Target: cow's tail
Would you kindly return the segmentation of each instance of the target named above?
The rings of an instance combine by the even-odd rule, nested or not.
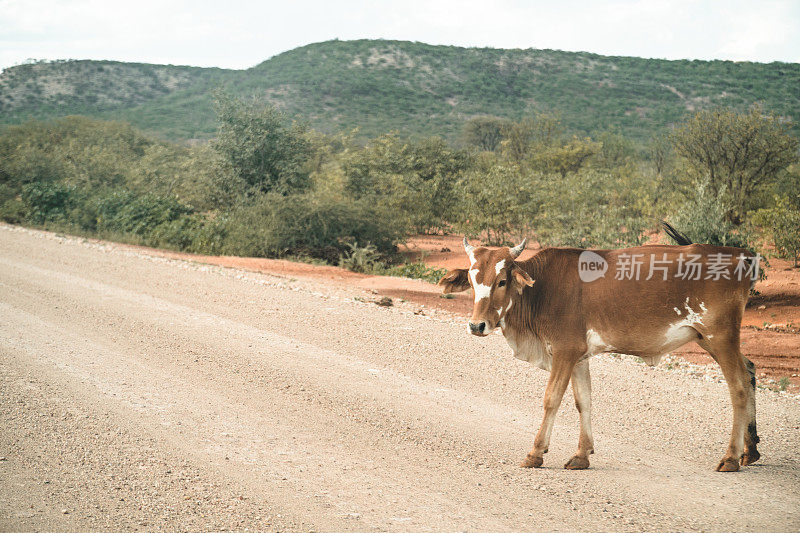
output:
[[[674,227],[665,221],[662,221],[661,223],[667,235],[675,241],[677,245],[690,245],[694,243],[685,235],[676,230]]]

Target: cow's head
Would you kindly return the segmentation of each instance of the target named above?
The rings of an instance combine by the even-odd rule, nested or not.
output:
[[[527,240],[512,248],[491,249],[470,246],[465,236],[463,244],[470,261],[470,269],[455,269],[448,272],[438,283],[444,287],[443,293],[447,293],[463,291],[471,287],[474,292],[474,304],[472,316],[469,322],[469,332],[480,337],[487,335],[500,325],[506,314],[525,287],[533,285],[534,280],[514,261],[523,251]]]

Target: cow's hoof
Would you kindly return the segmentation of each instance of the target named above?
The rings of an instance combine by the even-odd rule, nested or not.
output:
[[[760,457],[760,453],[754,448],[747,450],[741,459],[741,465],[746,466],[750,465],[756,462]]]
[[[715,471],[722,472],[734,472],[739,470],[739,461],[731,457],[727,457],[720,461],[720,462]]]
[[[589,461],[587,457],[578,455],[574,455],[564,466],[565,469],[576,470],[585,469],[589,468]]]
[[[543,462],[543,458],[540,456],[536,456],[528,454],[524,460],[520,464],[521,467],[526,468],[538,468],[542,466]]]

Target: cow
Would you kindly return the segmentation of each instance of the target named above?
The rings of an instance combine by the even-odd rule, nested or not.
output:
[[[532,449],[519,466],[541,467],[548,448],[554,420],[570,380],[581,424],[577,452],[563,466],[567,469],[587,469],[594,449],[591,425],[591,388],[589,357],[608,352],[634,355],[655,366],[662,356],[694,340],[720,365],[730,393],[733,409],[733,426],[727,450],[715,470],[729,473],[758,460],[755,406],[755,366],[740,353],[740,329],[743,313],[758,266],[758,256],[739,248],[694,244],[674,230],[672,234],[682,245],[652,245],[612,250],[584,250],[572,248],[544,248],[526,261],[518,261],[527,241],[513,247],[490,248],[473,246],[464,237],[463,244],[471,266],[449,271],[439,282],[445,294],[472,288],[475,301],[467,332],[483,338],[499,327],[516,357],[551,372],[544,396],[544,415]]]

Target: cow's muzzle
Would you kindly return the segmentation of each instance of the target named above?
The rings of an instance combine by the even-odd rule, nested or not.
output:
[[[488,327],[486,321],[482,321],[478,323],[469,322],[469,330],[473,335],[480,336],[484,336],[488,334]]]

